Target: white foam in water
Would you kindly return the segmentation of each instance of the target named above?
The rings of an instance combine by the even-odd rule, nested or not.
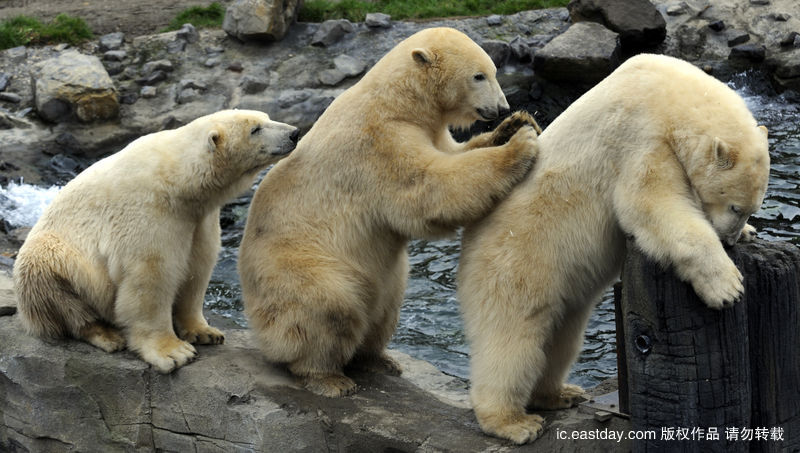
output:
[[[0,187],[0,218],[4,219],[10,224],[15,227],[32,227],[61,188],[60,186],[42,187],[22,183],[19,184],[12,182],[6,188]]]

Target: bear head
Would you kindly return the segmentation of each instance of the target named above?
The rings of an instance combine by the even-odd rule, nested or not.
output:
[[[698,139],[698,159],[695,166],[687,171],[693,189],[701,204],[704,212],[722,241],[729,246],[736,243],[749,216],[760,208],[767,188],[770,165],[767,137],[767,129],[763,126],[751,126],[733,135],[723,138],[716,136],[703,136]]]
[[[386,69],[395,73],[395,77],[403,79],[403,85],[412,85],[421,107],[426,103],[431,103],[433,108],[440,112],[447,125],[459,128],[467,128],[477,120],[493,120],[509,111],[509,105],[496,78],[497,70],[493,62],[486,52],[465,34],[454,29],[441,27],[426,29],[416,33],[399,44],[387,56],[392,65]],[[415,86],[412,81],[419,81]]]
[[[254,175],[268,166],[275,163],[290,153],[296,146],[299,134],[299,130],[293,126],[272,120],[264,112],[249,110],[225,110],[206,116],[204,122],[207,155],[211,160],[211,166],[220,177],[228,176],[235,180],[243,176]]]

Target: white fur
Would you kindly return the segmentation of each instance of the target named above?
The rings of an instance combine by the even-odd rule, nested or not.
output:
[[[84,340],[110,352],[126,345],[163,373],[189,362],[196,352],[190,343],[222,343],[223,334],[207,324],[202,312],[204,294],[220,247],[219,210],[223,203],[252,184],[255,174],[294,148],[289,136],[294,127],[271,121],[265,113],[251,111],[223,111],[200,118],[183,127],[141,137],[117,153],[93,164],[62,189],[31,231],[19,253],[13,272],[22,320],[30,333],[46,337],[70,336]]]

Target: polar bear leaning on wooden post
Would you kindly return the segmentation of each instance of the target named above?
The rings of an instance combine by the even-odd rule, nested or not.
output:
[[[768,182],[769,158],[766,128],[758,125],[742,100],[734,91],[687,62],[664,56],[644,55],[633,57],[567,109],[538,138],[540,153],[534,171],[487,217],[465,229],[458,279],[458,292],[471,351],[471,396],[476,416],[485,432],[522,444],[541,434],[543,418],[526,412],[526,407],[545,409],[570,408],[583,392],[580,387],[563,383],[582,345],[586,321],[602,292],[618,277],[625,254],[626,235],[631,235],[646,254],[663,263],[672,265],[678,276],[689,283],[710,308],[719,309],[734,303],[743,293],[742,276],[722,246],[753,237],[754,229],[745,222],[761,205]]]
[[[163,373],[186,364],[197,353],[191,344],[222,344],[223,333],[207,324],[202,312],[205,292],[220,248],[219,210],[223,204],[250,186],[258,172],[287,155],[296,145],[297,128],[272,120],[263,112],[228,110],[201,117],[177,129],[142,136],[117,153],[95,163],[67,184],[59,193],[35,225],[20,250],[13,271],[19,311],[27,331],[41,337],[74,337],[111,352],[127,346]]]

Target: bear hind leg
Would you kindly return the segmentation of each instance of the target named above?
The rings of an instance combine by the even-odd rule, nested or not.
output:
[[[496,320],[493,324],[478,325],[480,332],[469,332],[472,339],[471,375],[472,387],[470,395],[476,416],[482,428],[486,433],[522,444],[535,440],[543,431],[543,417],[525,412],[531,394],[544,374],[547,362],[546,351],[547,342],[552,334],[557,314],[546,305],[526,315],[513,319]]]
[[[262,350],[268,359],[274,362],[286,363],[290,372],[299,378],[301,385],[313,393],[328,397],[348,396],[356,391],[356,383],[344,374],[344,367],[352,358],[359,344],[363,341],[366,321],[357,308],[335,304],[329,299],[323,300],[317,299],[315,303],[297,303],[285,299],[273,301],[261,307],[249,310],[248,317]]]
[[[402,375],[402,366],[386,353],[386,347],[395,331],[398,321],[406,283],[405,273],[407,268],[407,262],[405,258],[399,261],[397,272],[400,276],[393,279],[387,277],[384,283],[384,287],[378,301],[374,306],[376,311],[372,314],[369,330],[348,367],[361,371],[398,376]]]
[[[13,273],[15,290],[18,298],[18,306],[24,326],[29,333],[42,338],[58,338],[69,337],[85,340],[82,330],[87,326],[98,323],[101,317],[87,300],[93,298],[96,306],[108,305],[107,280],[104,272],[90,268],[89,264],[68,244],[53,234],[46,233],[31,239],[21,251],[15,264]]]
[[[550,410],[566,409],[586,400],[585,390],[577,385],[566,383],[565,380],[583,345],[585,328],[594,306],[593,302],[572,310],[568,310],[549,342],[546,349],[547,362],[542,376],[532,394],[528,405],[529,409]]]

